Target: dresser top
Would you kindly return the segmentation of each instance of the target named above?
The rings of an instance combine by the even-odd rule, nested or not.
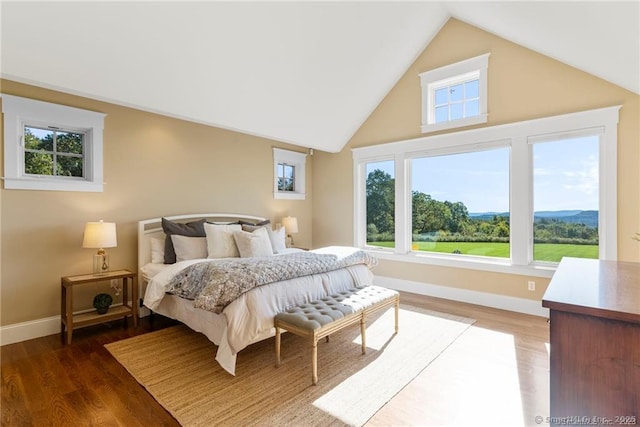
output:
[[[551,309],[631,322],[640,323],[640,263],[571,258],[563,258],[558,267],[543,297],[542,305]]]

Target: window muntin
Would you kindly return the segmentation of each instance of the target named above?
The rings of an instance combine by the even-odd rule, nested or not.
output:
[[[439,123],[473,117],[479,115],[479,104],[480,100],[479,93],[479,80],[474,72],[474,76],[470,79],[464,79],[439,86],[434,86],[434,104],[432,108],[434,113],[434,122]]]
[[[412,251],[505,258],[510,258],[509,173],[509,150],[506,146],[493,149],[416,158],[412,160],[411,170],[412,218]]]
[[[393,160],[366,163],[366,244],[383,248],[395,248],[395,170]]]
[[[47,129],[29,125],[25,125],[23,134],[24,142],[24,166],[25,174],[39,176],[45,175],[50,176],[84,178],[84,168],[85,158],[84,154],[85,134],[80,132],[64,130],[59,128]]]
[[[599,135],[589,135],[588,136],[539,142],[532,145],[533,157],[533,202],[534,206],[533,225],[533,261],[559,262],[563,256],[598,259],[599,250],[598,218],[599,208]]]

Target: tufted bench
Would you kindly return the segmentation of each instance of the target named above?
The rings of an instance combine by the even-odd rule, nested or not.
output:
[[[397,334],[398,327],[399,295],[396,291],[376,286],[361,287],[340,292],[309,303],[298,305],[276,315],[274,320],[276,353],[276,366],[280,366],[281,362],[280,357],[281,329],[285,329],[293,334],[311,339],[312,345],[312,377],[313,385],[317,384],[317,342],[323,338],[329,339],[330,334],[353,324],[360,323],[362,343],[362,354],[366,354],[366,317],[371,313],[380,309],[391,306],[395,306],[395,330]]]

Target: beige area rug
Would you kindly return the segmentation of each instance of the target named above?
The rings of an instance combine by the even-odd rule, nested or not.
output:
[[[223,370],[214,359],[217,347],[204,336],[180,325],[105,345],[110,352],[163,407],[184,426],[237,425],[363,425],[386,403],[436,358],[472,324],[474,320],[402,305],[400,312],[400,327],[398,335],[394,335],[393,308],[377,315],[367,321],[367,354],[362,356],[358,325],[333,334],[328,344],[323,340],[318,343],[318,363],[319,381],[317,386],[311,386],[311,352],[309,342],[291,334],[284,334],[282,341],[282,366],[275,368],[274,338],[252,345],[239,353],[235,378]]]

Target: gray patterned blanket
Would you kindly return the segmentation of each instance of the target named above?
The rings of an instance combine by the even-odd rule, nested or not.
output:
[[[341,257],[331,254],[319,254],[311,252],[303,252],[267,257],[225,259],[205,261],[188,266],[172,278],[166,291],[184,298],[194,300],[195,307],[219,313],[230,303],[244,293],[256,287],[275,282],[339,269],[358,264],[364,264],[373,269],[377,264],[377,259],[362,250],[358,250],[347,256]]]

